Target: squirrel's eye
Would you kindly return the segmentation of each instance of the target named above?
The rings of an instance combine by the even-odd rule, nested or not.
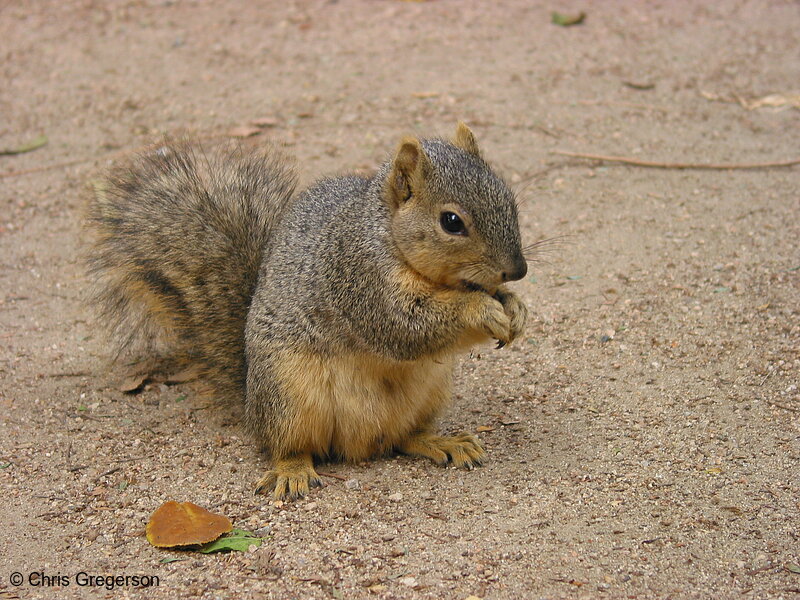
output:
[[[456,214],[452,212],[442,212],[440,219],[440,223],[443,230],[448,233],[456,235],[466,235],[466,228],[461,218]]]

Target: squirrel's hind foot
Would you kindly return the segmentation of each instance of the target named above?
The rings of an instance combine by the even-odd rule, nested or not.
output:
[[[477,437],[470,434],[464,434],[452,437],[439,436],[428,432],[423,432],[413,436],[398,446],[398,450],[405,454],[425,457],[429,458],[439,465],[444,466],[449,463],[457,467],[462,467],[470,470],[482,464],[486,453]]]
[[[322,481],[314,470],[312,456],[308,453],[287,458],[274,460],[274,469],[265,474],[259,481],[255,489],[255,494],[267,494],[271,492],[276,500],[296,499],[306,495],[313,488],[322,486]]]

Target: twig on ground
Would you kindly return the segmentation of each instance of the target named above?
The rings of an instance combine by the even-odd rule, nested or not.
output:
[[[0,179],[13,177],[56,169],[63,168],[83,163],[88,163],[96,158],[87,158],[85,159],[79,159],[58,163],[51,164],[29,169],[0,173]]]
[[[767,380],[774,372],[774,370],[770,371],[768,371],[759,384],[759,386],[763,386],[764,384]]]
[[[109,469],[98,475],[94,478],[94,481],[97,482],[101,479],[106,476],[114,473],[120,470],[122,468],[120,467],[114,467],[110,469]]]
[[[327,472],[317,471],[317,474],[321,476],[326,477],[332,478],[343,481],[347,481],[349,478],[341,475],[339,474]]]
[[[154,455],[144,455],[146,456],[135,457],[131,457],[122,459],[118,459],[111,461],[112,464],[117,463],[122,463],[133,462],[153,458]]]
[[[600,100],[578,100],[577,104],[592,106],[596,105],[619,106],[626,108],[649,110],[658,111],[665,113],[670,113],[670,108],[649,104],[625,102],[619,102]]]
[[[762,572],[771,570],[776,568],[780,568],[780,565],[773,564],[769,564],[764,566],[750,570],[745,573],[746,575],[751,576]]]
[[[767,404],[786,410],[794,412],[800,412],[800,408],[797,408],[786,405],[769,400],[764,400],[768,403]]]
[[[80,377],[84,377],[92,375],[92,373],[88,371],[67,371],[65,372],[61,372],[44,374],[45,377],[52,378],[63,378]]]
[[[629,165],[649,168],[672,169],[722,170],[760,169],[782,167],[789,167],[800,164],[800,158],[784,161],[757,163],[734,163],[726,164],[704,163],[681,163],[659,162],[635,159],[626,157],[573,152],[554,150],[553,154],[578,158],[583,158],[607,162],[616,162]]]

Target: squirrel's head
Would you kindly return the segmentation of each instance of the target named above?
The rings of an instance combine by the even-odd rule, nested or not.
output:
[[[438,139],[424,140],[409,137],[402,140],[390,167],[384,190],[391,213],[391,231],[398,250],[410,267],[429,279],[448,287],[482,289],[492,294],[501,283],[523,278],[527,272],[527,264],[522,252],[515,197],[505,182],[482,160],[474,135],[466,125],[459,122],[453,142]]]

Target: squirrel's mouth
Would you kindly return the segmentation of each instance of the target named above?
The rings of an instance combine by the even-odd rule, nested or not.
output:
[[[453,272],[427,272],[405,260],[407,266],[420,277],[425,280],[436,286],[452,290],[463,292],[482,292],[492,296],[496,294],[498,286],[500,282],[491,277],[481,278],[484,281],[478,281],[474,278],[467,278],[463,277],[463,273]]]
[[[488,265],[479,265],[474,263],[470,263],[450,274],[457,287],[464,291],[480,291],[492,296],[496,293],[499,286],[504,282],[501,273]]]

